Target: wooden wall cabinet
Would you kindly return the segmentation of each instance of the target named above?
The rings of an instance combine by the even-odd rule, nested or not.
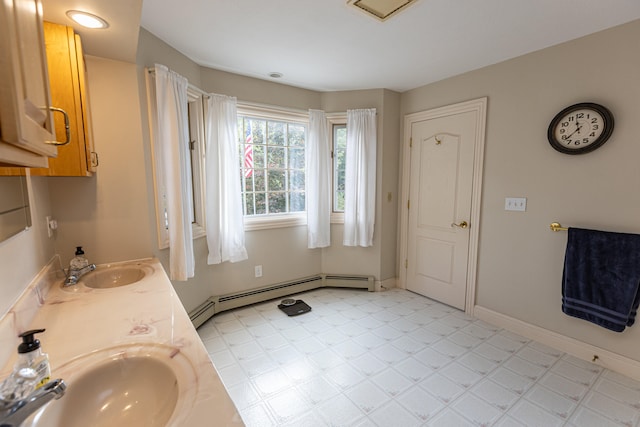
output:
[[[70,131],[70,144],[58,147],[58,157],[49,159],[48,168],[38,168],[30,170],[32,175],[59,176],[91,176],[96,170],[98,159],[93,149],[93,141],[86,74],[86,69],[80,36],[75,33],[72,27],[52,23],[44,22],[44,37],[46,48],[50,87],[52,104],[66,111],[69,117]],[[63,141],[66,137],[64,124],[62,115],[55,114],[55,126],[58,140]]]
[[[47,158],[56,155],[56,146],[46,143],[55,139],[53,132],[53,123],[47,75],[47,65],[43,39],[42,10],[41,0],[5,0],[0,3],[0,165],[42,166],[47,164]]]

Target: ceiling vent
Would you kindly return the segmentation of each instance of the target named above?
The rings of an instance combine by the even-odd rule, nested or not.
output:
[[[384,21],[417,1],[418,0],[348,0],[348,4],[349,4],[363,11],[381,21]]]

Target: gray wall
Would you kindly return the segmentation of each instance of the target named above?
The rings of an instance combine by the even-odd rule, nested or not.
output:
[[[568,226],[640,233],[640,199],[637,188],[640,178],[640,143],[636,126],[640,115],[640,52],[640,20],[625,25],[410,91],[402,94],[402,115],[484,96],[488,96],[488,108],[477,291],[477,304],[503,314],[609,350],[640,361],[640,327],[636,326],[618,334],[561,313],[561,279],[567,234],[549,232],[549,224],[556,220]],[[600,103],[610,108],[615,117],[615,130],[610,140],[598,150],[585,155],[572,156],[555,152],[547,142],[546,133],[549,123],[556,113],[568,105],[588,101]],[[527,197],[527,212],[504,212],[504,198],[508,197]]]

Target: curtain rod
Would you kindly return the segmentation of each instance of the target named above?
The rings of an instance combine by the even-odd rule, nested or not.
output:
[[[206,98],[210,98],[210,95],[198,87],[189,82],[187,78],[188,86],[188,88],[198,93],[204,97]],[[148,74],[153,75],[154,75],[154,77],[156,72],[155,67],[145,67],[146,70]]]
[[[252,108],[263,109],[276,110],[289,113],[303,115],[309,115],[309,109],[306,110],[288,107],[275,106],[270,104],[257,103],[253,102],[242,101],[238,100],[238,107]],[[203,96],[210,97],[208,93],[197,87],[189,83],[189,87],[201,93]],[[155,75],[155,67],[146,67],[147,72],[150,74]],[[333,115],[346,115],[346,111],[344,112],[337,112],[327,113],[328,116]],[[376,116],[378,115],[377,108],[376,110]]]

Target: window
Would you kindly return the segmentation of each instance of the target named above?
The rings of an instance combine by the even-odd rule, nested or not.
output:
[[[346,157],[347,129],[346,125],[347,119],[346,113],[335,113],[327,115],[331,140],[332,170],[332,181],[333,189],[331,223],[344,223],[345,180],[346,176]]]
[[[190,84],[187,90],[188,100],[188,121],[190,158],[191,182],[191,190],[193,198],[193,210],[191,214],[191,220],[194,239],[205,235],[204,190],[204,141],[205,137],[204,118],[205,105],[203,92]],[[157,224],[159,244],[160,249],[169,248],[169,228],[166,201],[163,195],[157,193],[159,189],[155,188],[156,196]]]
[[[191,163],[193,207],[191,220],[193,227],[193,239],[206,235],[205,224],[204,194],[205,170],[205,157],[204,153],[205,139],[205,128],[204,121],[205,105],[203,94],[198,90],[190,86],[188,89],[188,115],[190,159]]]
[[[347,135],[347,131],[346,124],[333,124],[332,141],[333,184],[333,212],[344,212],[345,182],[346,145]]]
[[[242,197],[246,229],[294,225],[305,222],[305,145],[308,116],[294,114],[291,118],[285,113],[270,112],[266,110],[254,111],[239,108],[238,123],[240,170]],[[263,227],[255,226],[263,223]]]

